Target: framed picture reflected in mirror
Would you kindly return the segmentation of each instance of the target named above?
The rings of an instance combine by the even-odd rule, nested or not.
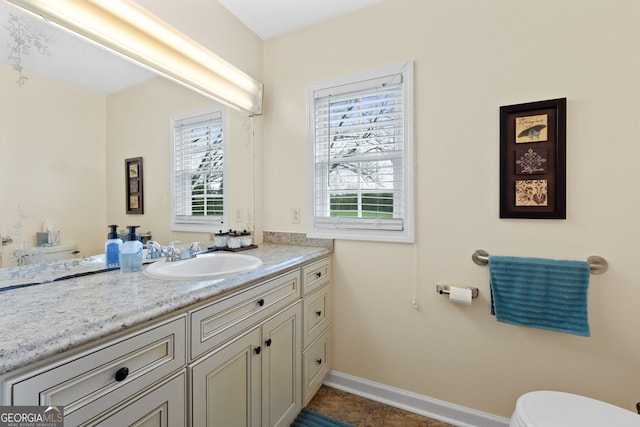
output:
[[[142,157],[133,158],[125,159],[125,176],[126,198],[126,214],[144,214],[143,201],[143,180]]]

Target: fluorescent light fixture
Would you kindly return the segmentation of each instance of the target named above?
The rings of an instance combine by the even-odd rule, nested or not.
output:
[[[36,14],[77,34],[128,58],[200,93],[232,107],[254,114],[262,114],[262,84],[194,41],[130,0],[7,0],[19,7]]]

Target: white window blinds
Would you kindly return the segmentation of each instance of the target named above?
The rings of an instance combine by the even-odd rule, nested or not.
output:
[[[173,120],[173,212],[173,229],[196,230],[201,226],[217,226],[223,223],[225,208],[224,185],[224,123],[223,110],[216,110],[182,117]]]
[[[329,86],[322,83],[309,91],[312,101],[310,119],[314,124],[310,128],[313,150],[312,225],[314,231],[331,230],[333,236],[339,235],[335,230],[349,230],[351,234],[357,230],[373,232],[394,232],[405,235],[399,240],[406,240],[410,217],[412,157],[410,122],[411,108],[407,108],[411,97],[407,95],[412,83],[407,71],[409,67],[405,66],[400,69],[387,69]],[[383,240],[397,240],[387,233]]]

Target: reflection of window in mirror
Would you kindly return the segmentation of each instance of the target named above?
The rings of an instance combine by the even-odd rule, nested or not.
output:
[[[226,222],[225,217],[227,210],[224,191],[225,183],[225,146],[226,118],[224,106],[211,109],[178,115],[172,118],[171,122],[173,131],[172,139],[172,165],[173,169],[172,186],[172,229],[183,231],[210,231]]]

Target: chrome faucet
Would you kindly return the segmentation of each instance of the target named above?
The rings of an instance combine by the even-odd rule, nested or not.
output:
[[[198,255],[197,254],[201,252],[201,250],[199,246],[199,242],[195,242],[190,245],[190,247],[183,251],[180,255],[180,259],[183,260],[187,259],[194,258]]]
[[[147,256],[148,259],[153,259],[160,258],[164,256],[165,252],[164,248],[162,248],[158,242],[152,240],[148,242],[147,241],[146,247],[148,251]]]
[[[180,241],[172,241],[166,249],[165,247],[166,257],[166,261],[168,262],[172,262],[180,260],[180,257],[178,253],[178,249],[173,245],[176,243],[180,243]]]
[[[176,243],[179,243],[179,241],[175,241],[170,243],[169,247],[167,249],[167,254],[166,261],[171,262],[188,259],[195,258],[201,251],[198,241],[193,243],[186,249],[177,248],[173,245]]]

